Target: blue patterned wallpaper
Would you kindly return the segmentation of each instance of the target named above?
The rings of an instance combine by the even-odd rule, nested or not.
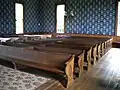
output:
[[[15,8],[14,2],[11,2],[11,0],[0,0],[0,35],[9,34],[14,34],[15,26],[14,19],[15,21],[14,14],[15,14],[14,11],[14,6]]]
[[[56,32],[55,27],[56,27],[55,22],[56,22],[55,19],[55,14],[56,10],[55,5],[57,0],[41,0],[40,3],[40,7],[41,13],[40,13],[41,27],[41,31],[44,32],[48,32],[53,33],[51,32]]]
[[[114,35],[115,31],[115,18],[116,12],[115,14],[116,6],[116,0],[66,0],[66,11],[68,15],[65,21],[66,25],[66,33],[72,33],[89,34],[93,34],[110,35]],[[42,5],[43,10],[42,13],[44,13],[42,23],[43,21],[41,30],[43,31],[52,32],[56,32],[55,27],[55,8],[55,0],[41,0],[43,7]],[[70,12],[73,11],[74,15],[73,18],[71,15],[70,17]]]
[[[110,35],[114,35],[115,31],[115,17],[116,13],[115,11],[116,6],[115,2],[118,0],[66,0],[66,9],[68,16],[65,21],[66,25],[66,33],[72,33],[91,34],[95,34]],[[63,1],[61,0],[0,0],[0,35],[3,34],[15,34],[15,2],[22,2],[24,6],[24,28],[25,32],[48,32],[52,33],[53,31],[55,34],[56,30],[55,19],[56,3],[58,3],[58,1]],[[71,15],[70,17],[70,12],[73,11],[74,15],[73,18]]]
[[[27,32],[40,32],[40,18],[39,20],[40,16],[39,18],[40,14],[39,15],[40,11],[40,8],[39,10],[40,5],[40,1],[39,3],[40,0],[0,0],[0,35],[4,35],[8,34],[10,35],[15,34],[15,3],[18,2],[23,4],[24,6],[24,30],[25,34]]]
[[[67,0],[66,3],[66,7],[67,5],[66,9],[68,14],[70,14],[71,11],[73,11],[74,15],[73,17],[69,16],[66,21],[67,27],[66,25],[67,33],[74,33],[91,34],[95,34],[110,35],[114,35],[115,31],[115,14],[116,16],[115,11],[116,7],[115,6],[115,1],[117,0]]]
[[[40,4],[39,1],[41,0],[24,0],[24,32],[29,33],[33,33],[37,32],[35,33],[40,32],[41,25],[40,18],[40,10],[41,12],[40,8]]]

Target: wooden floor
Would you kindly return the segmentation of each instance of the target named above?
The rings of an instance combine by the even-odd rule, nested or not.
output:
[[[56,78],[56,80],[53,79],[42,86],[41,86],[35,90],[120,90],[120,49],[116,48],[113,48],[111,49],[97,62],[95,66],[93,66],[91,70],[82,75],[81,76],[78,80],[77,78],[72,86],[67,89],[63,88],[63,87]],[[39,72],[38,70],[34,71],[35,74]],[[50,74],[46,74],[51,76],[53,74],[51,73],[52,74],[48,73]],[[31,72],[31,69],[30,70]]]
[[[102,57],[92,69],[80,78],[76,80],[75,79],[75,83],[72,86],[67,89],[68,90],[120,90],[120,49],[116,48],[112,48],[111,50],[110,48],[110,52],[109,50],[107,54]]]

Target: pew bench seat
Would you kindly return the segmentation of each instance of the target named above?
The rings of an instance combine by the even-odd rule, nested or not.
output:
[[[75,63],[75,67],[78,68],[79,68],[79,77],[80,75],[83,71],[84,61],[84,52],[86,51],[82,50],[79,50],[66,48],[62,48],[52,47],[42,47],[38,45],[37,45],[33,47],[33,50],[36,50],[46,52],[50,52],[61,53],[65,53],[73,55],[74,53],[75,57],[75,60],[74,58]]]
[[[60,54],[52,53],[41,52],[26,50],[22,48],[11,47],[7,46],[0,45],[0,50],[3,52],[0,52],[0,58],[6,60],[17,63],[19,64],[28,66],[33,67],[35,68],[44,70],[58,74],[66,75],[67,77],[67,82],[66,87],[70,86],[74,81],[73,77],[74,67],[74,59],[75,55],[66,54],[58,53]]]
[[[41,47],[53,47],[51,48],[55,47],[60,48],[65,48],[66,50],[66,48],[70,49],[83,50],[85,51],[84,58],[84,62],[88,63],[87,64],[87,69],[89,70],[91,67],[91,55],[92,47],[90,46],[82,46],[78,45],[74,44],[76,45],[72,44],[65,44],[59,43],[61,44],[57,43],[51,43],[47,44],[40,44]]]

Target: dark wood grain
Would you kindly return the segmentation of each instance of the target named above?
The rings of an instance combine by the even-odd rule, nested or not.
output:
[[[67,82],[66,87],[68,87],[72,84],[74,80],[73,81],[74,65],[74,59],[75,55],[71,55],[66,53],[62,54],[64,53],[53,53],[34,51],[26,50],[22,48],[11,47],[7,46],[0,45],[0,50],[3,52],[0,52],[0,58],[6,60],[20,64],[32,67],[39,69],[40,69],[52,72],[59,74],[63,74],[67,76]]]
[[[82,50],[79,50],[66,48],[62,48],[52,47],[41,47],[37,45],[33,47],[33,50],[44,51],[42,52],[46,52],[50,53],[48,52],[62,53],[67,53],[73,55],[74,53],[75,57],[74,61],[75,59],[75,67],[79,68],[79,77],[80,75],[83,71],[84,61],[84,52],[86,51]]]
[[[4,59],[6,58],[6,60],[8,60],[18,63],[20,63],[32,66],[39,68],[43,68],[42,69],[44,68],[41,66],[46,66],[47,69],[49,69],[53,67],[59,68],[63,69],[65,64],[70,57],[72,55],[66,54],[67,55],[60,53],[56,53],[58,54],[53,53],[40,52],[34,51],[29,51],[22,48],[17,48],[13,47],[3,46],[1,44],[0,49],[0,51],[3,51],[1,52],[0,53],[0,57]],[[54,56],[52,55],[54,54]]]
[[[78,55],[82,53],[84,51],[82,50],[78,50],[74,49],[64,48],[60,47],[62,48],[52,47],[41,47],[36,45],[36,46],[33,47],[34,50],[45,51],[55,52],[64,53],[74,54]]]

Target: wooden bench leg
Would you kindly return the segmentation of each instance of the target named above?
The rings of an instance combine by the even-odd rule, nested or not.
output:
[[[107,42],[105,40],[104,47],[104,53],[106,53],[107,46]]]
[[[97,47],[96,45],[95,48],[93,50],[93,59],[94,57],[93,65],[97,64],[96,63],[96,57],[97,53],[96,55]]]
[[[88,72],[90,70],[91,66],[91,62],[88,62]]]
[[[12,62],[13,65],[15,70],[17,70],[17,66],[15,62]]]
[[[100,44],[98,47],[97,54],[98,60],[99,60],[101,56],[100,55]]]
[[[75,55],[74,54],[68,62],[66,62],[66,65],[65,72],[67,76],[67,86],[65,87],[69,87],[74,81],[73,77],[74,69],[74,59]]]
[[[81,55],[77,57],[79,57],[78,61],[79,73],[79,79],[82,72],[83,72],[84,62],[84,53]]]
[[[90,70],[92,65],[91,64],[91,50],[93,49],[90,49],[87,54],[87,58],[88,66],[88,72]]]
[[[102,57],[104,54],[104,43],[102,43]]]

